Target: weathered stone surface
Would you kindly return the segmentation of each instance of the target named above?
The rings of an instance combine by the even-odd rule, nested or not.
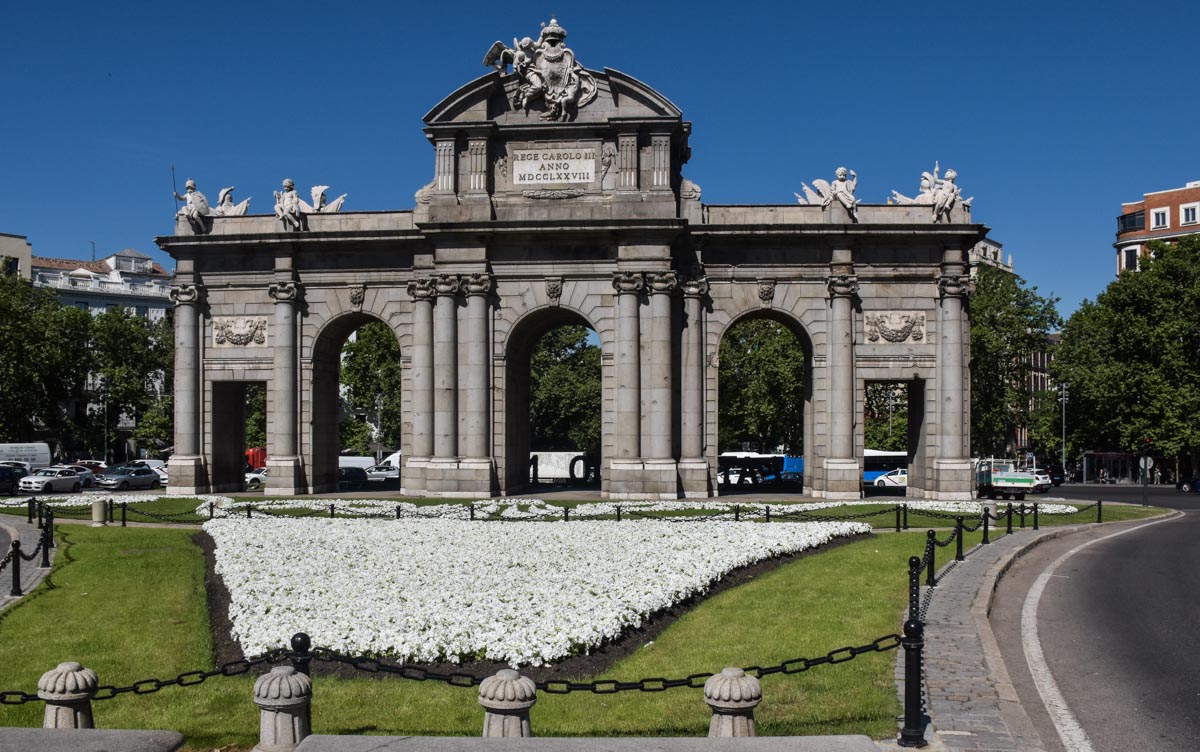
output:
[[[531,750],[535,752],[700,752],[878,752],[878,746],[867,736],[761,737],[730,739],[708,738],[587,738],[477,739],[445,737],[394,737],[380,736],[362,737],[313,735],[297,748],[297,752],[389,752],[395,750],[427,750],[431,752],[519,752]]]
[[[183,746],[185,738],[175,731],[152,731],[48,729],[0,728],[0,752],[116,752],[173,752]]]

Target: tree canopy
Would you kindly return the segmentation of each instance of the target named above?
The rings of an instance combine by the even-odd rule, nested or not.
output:
[[[402,373],[399,343],[391,329],[381,322],[371,322],[357,330],[356,336],[344,345],[340,378],[343,389],[343,396],[351,411],[366,412],[369,422],[378,426],[376,440],[386,447],[400,448],[402,425]],[[369,427],[355,425],[342,427],[342,446],[370,455],[372,437]]]
[[[1068,384],[1067,427],[1076,446],[1082,449],[1140,452],[1150,438],[1152,452],[1161,456],[1188,457],[1195,468],[1200,441],[1200,236],[1187,236],[1172,244],[1157,242],[1149,244],[1150,256],[1142,258],[1140,271],[1125,271],[1094,301],[1085,302],[1067,322],[1052,370],[1056,380]]]
[[[1023,279],[1009,272],[982,264],[977,267],[976,290],[970,299],[971,435],[972,452],[979,456],[1008,453],[1018,426],[1027,424],[1033,395],[1030,386],[1031,354],[1047,347],[1047,334],[1061,326],[1061,319],[1055,307],[1058,299],[1040,296],[1036,287],[1027,287]]]
[[[740,450],[743,441],[754,442],[762,452],[772,453],[779,449],[788,454],[801,454],[803,450],[804,370],[805,353],[801,343],[789,329],[780,323],[769,319],[754,319],[736,323],[720,342],[719,401],[719,451]]]
[[[536,344],[531,357],[530,374],[530,402],[531,450],[536,451],[577,451],[599,456],[601,444],[601,355],[599,346],[588,342],[590,329],[580,325],[560,326],[544,334]]]

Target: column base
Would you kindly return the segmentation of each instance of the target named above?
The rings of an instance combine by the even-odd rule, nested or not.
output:
[[[207,471],[207,467],[202,456],[172,455],[168,461],[168,478],[167,493],[188,495],[195,494],[206,494],[211,492],[211,487]]]
[[[678,474],[684,498],[708,498],[710,494],[710,481],[708,463],[704,458],[681,460],[678,464]]]
[[[679,499],[679,492],[677,463],[673,460],[636,459],[634,460],[614,460],[610,463],[608,475],[609,482],[607,498],[614,499]]]
[[[424,489],[428,496],[444,498],[475,498],[492,496],[494,471],[492,460],[488,458],[432,458],[424,468]]]
[[[934,463],[932,490],[926,491],[926,498],[933,500],[974,500],[976,491],[973,473],[973,464],[970,459],[937,459]]]
[[[818,498],[837,499],[857,499],[862,498],[862,470],[858,460],[854,458],[847,459],[825,459],[824,464],[824,489],[814,489],[813,496]]]
[[[425,476],[430,460],[426,457],[410,457],[405,459],[401,475],[401,493],[410,496],[426,496],[426,483]]]
[[[268,481],[264,488],[264,496],[290,496],[303,495],[307,493],[307,485],[305,481],[302,460],[297,456],[270,456],[267,461],[267,466],[269,470]]]

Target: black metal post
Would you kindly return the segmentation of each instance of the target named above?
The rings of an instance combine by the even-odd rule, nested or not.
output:
[[[622,508],[618,505],[616,508],[616,521],[621,521],[622,517]]]
[[[1102,515],[1102,508],[1103,501],[1098,499],[1096,503],[1097,509],[1097,517],[1096,522],[1101,524],[1103,520]]]
[[[1013,530],[1012,526],[1013,516],[1013,508],[1011,502],[1007,506],[1006,516],[1007,514],[1006,531],[1007,534],[1011,535]]]
[[[108,499],[106,504],[107,510],[107,522],[115,522],[115,503],[112,499]]]
[[[215,502],[210,502],[208,511],[210,520],[215,517]]]
[[[400,505],[395,506],[395,518],[397,519],[401,519],[402,513],[402,509]]]
[[[1020,529],[1024,530],[1026,527],[1026,517],[1027,511],[1026,507],[1023,502],[1019,505],[1020,525]]]
[[[49,529],[44,529],[41,534],[42,542],[42,556],[40,566],[42,568],[48,568],[51,566],[49,558],[49,554],[50,550],[53,545],[53,532]]]
[[[982,544],[986,545],[990,544],[989,530],[991,518],[991,511],[985,508],[983,517],[982,530]]]
[[[735,510],[734,508],[735,516],[735,521],[740,521],[740,505],[735,505]]]
[[[936,587],[935,573],[936,567],[936,531],[931,529],[927,531],[927,540],[926,549],[929,554],[929,563],[927,572],[926,583],[927,587]]]
[[[766,505],[765,510],[765,521],[769,523],[770,521],[770,507]]]
[[[569,521],[569,517],[570,509],[569,507],[563,507],[563,518],[564,522]]]
[[[27,524],[33,524],[34,512],[34,501],[32,498],[28,500],[27,507]]]
[[[49,532],[49,537],[48,539],[51,543],[51,547],[56,547],[53,536],[54,530],[54,512],[52,508],[47,508],[46,511],[45,525]]]
[[[924,737],[921,684],[922,680],[923,625],[920,620],[920,558],[914,556],[909,558],[909,615],[903,627],[904,636],[901,642],[905,658],[904,724],[897,742],[900,747],[924,747],[927,743]]]
[[[251,505],[247,504],[246,511],[247,520],[252,518],[252,509]]]
[[[127,502],[122,502],[121,507],[122,512],[121,519],[121,526],[126,528],[127,524]]]
[[[297,672],[301,673],[307,676],[310,672],[311,650],[311,638],[305,633],[299,632],[294,634],[291,640],[291,645],[293,653],[290,657],[292,663]]]
[[[37,524],[39,529],[44,526],[44,505],[34,497],[30,501],[36,503],[37,509]]]
[[[909,509],[907,504],[903,504],[903,529],[908,531],[909,527],[908,513]]]
[[[1033,528],[1035,531],[1039,530],[1039,506],[1036,502],[1033,505]]]
[[[335,507],[334,503],[329,505],[329,510],[330,518],[334,518],[335,516]]]
[[[11,543],[12,588],[10,594],[13,597],[18,597],[22,595],[20,583],[21,577],[20,569],[21,559],[20,540],[14,539]]]
[[[957,516],[955,528],[956,532],[956,552],[955,561],[964,561],[963,548],[963,539],[964,529],[963,525],[964,519],[962,516]]]
[[[898,533],[901,531],[901,509],[900,505],[895,505],[895,532]]]
[[[474,504],[469,504],[469,519],[474,522],[475,519],[475,509]]]

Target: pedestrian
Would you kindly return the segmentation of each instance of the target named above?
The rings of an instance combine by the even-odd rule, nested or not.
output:
[[[1162,480],[1162,476],[1161,469],[1156,468],[1154,471],[1154,485],[1160,485]]]

